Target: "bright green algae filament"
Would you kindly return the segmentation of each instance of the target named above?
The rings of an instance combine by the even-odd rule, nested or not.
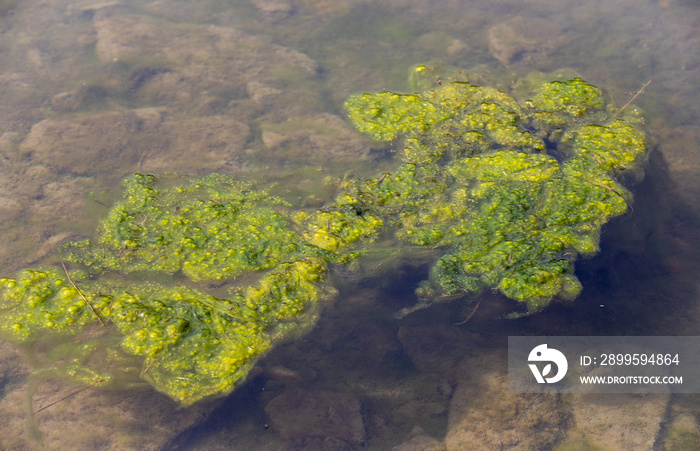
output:
[[[320,307],[335,294],[326,275],[331,266],[350,263],[368,251],[381,235],[410,243],[405,252],[423,246],[441,254],[417,292],[421,297],[435,300],[492,288],[525,305],[531,313],[542,309],[553,299],[574,299],[582,288],[573,271],[576,258],[598,252],[601,226],[628,210],[633,197],[620,181],[640,178],[647,151],[646,138],[635,117],[618,114],[599,89],[578,78],[522,83],[517,96],[466,82],[462,73],[459,81],[443,80],[439,88],[412,94],[386,92],[351,96],[344,105],[356,129],[379,141],[398,140],[402,160],[394,170],[374,179],[346,179],[340,182],[334,201],[316,211],[298,210],[268,192],[220,174],[193,180],[174,175],[135,175],[125,180],[123,197],[114,204],[93,238],[64,244],[58,256],[71,264],[71,279],[63,269],[43,268],[22,271],[14,278],[0,279],[0,336],[18,343],[53,343],[53,337],[73,337],[74,343],[54,344],[53,362],[62,373],[85,385],[124,387],[141,378],[183,405],[230,392],[244,379],[259,357],[285,338],[297,336],[315,323]]]

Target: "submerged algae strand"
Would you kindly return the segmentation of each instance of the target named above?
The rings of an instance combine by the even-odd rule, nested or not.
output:
[[[648,147],[637,116],[617,113],[601,90],[579,78],[562,78],[535,74],[518,83],[515,96],[494,88],[477,86],[460,74],[458,78],[443,77],[440,87],[412,94],[386,92],[350,96],[344,106],[354,127],[378,141],[401,140],[403,161],[376,180],[343,180],[333,203],[315,211],[295,210],[283,200],[255,187],[219,173],[193,180],[174,175],[134,175],[124,181],[124,197],[114,205],[92,239],[64,244],[58,257],[78,268],[62,273],[51,267],[23,271],[15,277],[0,279],[0,337],[19,343],[32,343],[55,336],[75,336],[75,346],[56,365],[62,373],[85,385],[119,385],[119,372],[112,369],[121,362],[139,362],[138,376],[183,405],[232,392],[262,354],[282,340],[306,331],[316,321],[320,307],[336,293],[326,275],[332,265],[349,264],[370,250],[380,234],[393,234],[398,240],[443,251],[417,292],[421,298],[435,299],[492,288],[525,305],[531,313],[543,309],[552,299],[574,299],[582,288],[573,271],[577,256],[597,253],[602,224],[627,211],[633,197],[620,181],[640,178]],[[216,281],[230,287],[228,294],[216,296],[202,289],[203,283]],[[99,345],[86,333],[99,322],[107,323]],[[429,72],[417,65],[412,76],[414,84],[421,74]]]

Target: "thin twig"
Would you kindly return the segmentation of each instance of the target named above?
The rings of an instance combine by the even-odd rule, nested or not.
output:
[[[622,108],[620,108],[616,114],[612,116],[611,121],[613,120],[628,106],[641,94],[648,85],[652,82],[653,78],[652,78],[645,84],[642,87]]]
[[[584,178],[581,179],[585,181],[608,190],[614,193],[623,199],[632,212],[633,211],[633,207],[632,206],[626,198],[619,192],[613,188],[601,183],[591,180]]]
[[[75,391],[60,399],[41,408],[37,410],[32,413],[34,415],[40,412],[73,396],[89,388],[91,386],[87,386]]]
[[[153,364],[155,361],[155,359],[153,359],[141,373],[140,376],[144,376],[142,375],[145,374]]]
[[[457,326],[465,324],[475,313],[479,306],[482,299],[482,296],[479,296],[479,298],[477,304],[474,308],[470,315],[464,320],[461,322],[455,324],[455,326]]]
[[[64,271],[69,281],[73,287],[74,287],[85,302],[101,324],[103,326],[105,326],[104,322],[101,319],[90,303],[79,288],[76,285],[72,280],[66,268],[65,264],[61,261]]]

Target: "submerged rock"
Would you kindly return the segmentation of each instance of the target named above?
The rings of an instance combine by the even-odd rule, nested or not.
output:
[[[294,2],[290,0],[252,0],[253,5],[257,8],[264,20],[268,22],[275,23],[282,21],[291,15],[295,9]]]
[[[271,400],[265,407],[265,414],[269,417],[270,426],[285,439],[302,446],[319,438],[326,439],[339,440],[355,446],[362,444],[365,439],[365,428],[361,412],[361,405],[359,400],[350,393],[333,391],[313,391],[302,388],[291,388]]]
[[[563,446],[570,445],[575,450],[578,445],[585,444],[590,447],[623,450],[653,449],[658,435],[665,420],[667,408],[670,398],[669,394],[577,394],[571,395],[569,402],[571,406],[573,426],[567,433],[567,438]]]
[[[530,70],[534,67],[541,69],[550,69],[545,67],[550,54],[566,46],[573,39],[566,34],[563,26],[544,19],[517,16],[503,23],[491,27],[488,31],[489,48],[493,57],[507,67],[518,65],[527,66]]]
[[[473,359],[466,359],[461,366],[463,376],[459,381],[451,402],[445,443],[448,451],[459,451],[467,449],[548,449],[555,443],[562,439],[570,419],[567,407],[561,402],[560,397],[549,394],[521,394],[509,393],[506,372],[504,367],[507,359],[503,352],[496,352]]]
[[[183,432],[200,424],[220,405],[220,401],[201,403],[188,409],[180,409],[169,399],[151,390],[117,391],[105,391],[66,386],[60,382],[52,381],[42,383],[34,398],[34,413],[29,411],[26,402],[28,389],[26,384],[14,385],[6,391],[6,395],[0,403],[0,415],[4,420],[0,426],[0,446],[4,449],[62,449],[83,450],[106,449],[162,449]]]
[[[139,171],[159,172],[174,171],[195,175],[199,173],[240,168],[243,163],[243,151],[250,134],[248,126],[227,116],[209,116],[189,119],[167,118],[162,110],[153,108],[85,115],[74,119],[57,120],[48,119],[35,124],[21,145],[20,150],[31,155],[36,161],[55,168],[60,171],[76,174],[85,174]]]
[[[441,442],[427,435],[421,434],[413,437],[400,445],[394,447],[391,451],[446,451],[445,445]]]
[[[247,125],[228,116],[215,115],[211,116],[186,119],[166,119],[152,132],[143,136],[142,155],[138,169],[143,171],[154,172],[174,171],[190,174],[199,174],[215,171],[229,171],[242,168],[245,164],[245,147],[250,135],[250,129]]]
[[[687,207],[697,211],[697,200],[700,195],[700,179],[696,176],[700,166],[699,161],[700,149],[697,143],[700,142],[700,126],[693,125],[671,128],[666,128],[659,130],[662,153],[672,175],[674,184],[676,200],[680,200],[686,203]]]
[[[684,413],[674,417],[672,421],[667,426],[667,431],[665,435],[664,445],[664,449],[675,450],[691,450],[700,448],[700,430],[696,416]]]
[[[62,120],[46,119],[34,125],[20,147],[22,152],[31,154],[36,161],[54,167],[60,171],[65,171],[77,174],[90,174],[113,171],[115,167],[129,167],[138,161],[138,147],[133,145],[134,137],[143,126],[143,121],[133,112],[107,112],[109,113],[94,114],[72,120]]]
[[[261,124],[261,138],[266,147],[271,150],[276,150],[281,157],[291,160],[312,160],[319,157],[335,162],[354,162],[368,158],[370,148],[365,140],[357,136],[339,116],[327,113],[292,118],[284,122],[265,122]]]
[[[194,97],[206,93],[216,93],[225,97],[236,96],[245,91],[248,82],[272,80],[272,74],[288,74],[295,71],[303,76],[316,75],[317,64],[306,55],[294,50],[272,43],[269,37],[249,35],[233,28],[210,25],[175,24],[132,14],[123,14],[109,10],[100,10],[95,13],[93,21],[97,38],[96,53],[102,63],[120,65],[131,70],[129,90],[143,90],[144,95],[156,97],[171,103],[185,103]]]

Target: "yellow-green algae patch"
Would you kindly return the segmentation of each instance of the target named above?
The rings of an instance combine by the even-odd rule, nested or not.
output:
[[[217,298],[202,291],[182,286],[165,286],[153,283],[95,282],[80,278],[75,281],[81,292],[70,286],[65,275],[52,269],[24,271],[15,279],[2,279],[3,288],[0,299],[4,307],[0,312],[1,331],[4,338],[24,343],[63,334],[77,334],[84,326],[102,321],[110,332],[121,336],[120,351],[143,358],[142,377],[160,391],[186,405],[210,395],[228,393],[246,376],[258,356],[282,338],[288,329],[298,328],[314,320],[318,303],[332,294],[332,290],[321,283],[323,267],[318,261],[311,260],[282,265],[230,299]],[[64,371],[71,376],[81,375],[80,382],[102,386],[115,382],[112,374],[72,362]],[[100,375],[90,378],[84,378],[85,373]]]
[[[526,105],[534,110],[566,113],[573,117],[579,117],[596,110],[604,108],[607,103],[600,89],[577,77],[569,80],[546,82],[539,87],[536,94]]]
[[[436,300],[491,288],[525,305],[529,312],[539,311],[554,299],[574,299],[583,288],[573,272],[576,258],[597,253],[602,225],[628,211],[634,198],[622,182],[640,177],[649,147],[638,116],[622,114],[609,104],[601,90],[578,78],[545,80],[534,86],[530,76],[516,98],[501,90],[472,84],[459,72],[455,82],[444,76],[438,88],[411,94],[385,92],[350,96],[344,105],[356,129],[379,141],[397,140],[399,160],[394,170],[372,179],[341,179],[333,200],[317,210],[297,209],[265,190],[218,173],[194,180],[171,174],[157,176],[137,174],[124,180],[124,192],[91,238],[64,244],[58,256],[71,267],[28,269],[11,278],[0,279],[0,337],[16,342],[54,348],[55,371],[86,385],[125,387],[124,374],[137,375],[184,406],[208,397],[229,393],[244,379],[259,357],[284,339],[296,336],[314,324],[321,307],[335,292],[326,275],[332,266],[350,263],[372,250],[373,243],[407,242],[404,253],[423,245],[442,253],[417,291],[420,297]]]
[[[95,239],[73,243],[63,249],[64,260],[79,262],[97,270],[111,269],[129,272],[140,271],[155,271],[173,274],[180,271],[193,281],[227,279],[251,271],[273,268],[283,262],[303,257],[308,248],[295,234],[282,214],[274,208],[285,205],[282,200],[245,184],[217,174],[171,186],[177,177],[160,177],[138,174],[125,180],[122,200],[115,205],[101,225]],[[85,252],[92,254],[95,258],[87,258]]]
[[[542,309],[554,298],[574,299],[582,288],[575,275],[573,264],[579,254],[590,255],[598,251],[601,227],[612,218],[624,214],[632,203],[632,196],[618,178],[628,173],[638,179],[647,155],[647,142],[638,117],[617,115],[601,90],[580,78],[546,80],[533,87],[533,80],[545,78],[543,74],[526,78],[517,99],[500,90],[470,84],[461,73],[455,81],[442,77],[440,87],[411,95],[411,108],[385,100],[393,98],[390,92],[350,96],[345,106],[357,128],[375,139],[395,139],[403,133],[403,163],[397,170],[374,183],[361,182],[354,195],[372,204],[366,209],[382,215],[395,229],[396,237],[420,245],[444,249],[445,254],[433,266],[430,279],[419,288],[419,295],[433,299],[461,293],[475,293],[493,287],[511,298],[524,303],[530,312]],[[400,126],[382,127],[390,118],[384,112],[390,107],[392,117],[401,117]],[[364,112],[370,110],[378,113],[370,121]]]
[[[324,277],[329,265],[349,258],[307,242],[295,229],[281,200],[228,177],[216,175],[190,181],[172,175],[160,177],[136,175],[125,180],[125,192],[100,225],[95,239],[69,243],[61,248],[60,257],[85,269],[73,272],[70,280],[66,272],[52,268],[30,269],[0,281],[0,335],[15,342],[30,343],[62,335],[76,335],[89,326],[121,338],[114,344],[121,351],[141,358],[140,376],[174,399],[186,405],[208,396],[229,393],[252,367],[259,356],[288,334],[303,330],[314,323],[320,305],[335,293]],[[106,386],[116,375],[90,367],[88,355],[62,366],[63,373],[83,383]],[[230,295],[220,298],[190,285],[167,286],[142,280],[171,275],[183,283],[227,279]],[[347,235],[336,238],[344,247],[360,235],[350,224],[343,227]],[[235,284],[236,276],[244,276],[245,283]],[[98,358],[99,365],[110,367],[110,363]]]

